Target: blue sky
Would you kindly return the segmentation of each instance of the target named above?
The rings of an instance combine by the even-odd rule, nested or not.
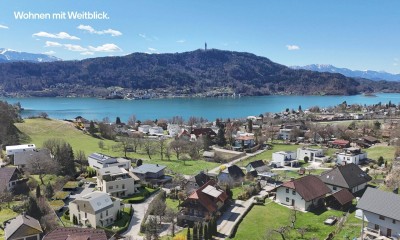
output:
[[[305,65],[315,63],[327,64],[361,70],[381,70],[400,74],[400,0],[354,0],[350,1],[338,0],[325,1],[311,0],[276,1],[268,0],[261,1],[215,0],[192,1],[188,0],[7,0],[0,0],[0,47],[29,52],[42,53],[46,52],[66,60],[92,57],[124,55],[134,52],[167,53],[190,51],[203,47],[205,40],[211,48],[250,52],[270,59],[285,65]],[[62,11],[107,11],[110,20],[15,20],[14,11],[21,11],[37,13],[56,13]]]

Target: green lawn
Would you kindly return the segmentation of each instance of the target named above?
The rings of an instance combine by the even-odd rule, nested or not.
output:
[[[280,151],[297,151],[297,148],[301,147],[299,145],[295,145],[277,144],[273,144],[273,148],[270,150],[266,150],[261,153],[246,159],[246,160],[240,162],[239,165],[240,166],[244,167],[249,163],[256,160],[262,160],[271,161],[272,159],[272,153]]]
[[[221,165],[221,164],[213,162],[209,162],[202,160],[187,160],[185,163],[181,160],[173,160],[171,159],[170,161],[166,160],[160,161],[162,160],[157,160],[153,159],[153,160],[144,161],[144,163],[151,163],[163,165],[167,166],[168,169],[171,170],[176,173],[179,173],[187,175],[194,175],[200,172],[201,171],[205,171],[210,170]]]
[[[166,198],[166,203],[167,207],[175,210],[179,210],[178,209],[179,200],[172,199],[168,198]]]
[[[58,176],[51,174],[49,175],[45,175],[43,178],[44,183],[47,185],[49,182],[52,185],[56,184],[55,183],[58,179],[62,179],[64,177],[62,176]],[[38,184],[42,184],[41,183],[39,176],[40,175],[30,175],[30,177],[34,179]]]
[[[353,239],[356,237],[360,237],[360,233],[362,226],[362,220],[355,217],[355,212],[354,212],[349,215],[349,216],[341,231],[336,235],[335,239],[341,240],[342,239]]]
[[[17,216],[19,214],[17,213],[16,213],[10,209],[5,207],[2,207],[0,211],[0,224],[2,225],[4,221],[8,220]],[[4,232],[2,228],[0,228],[0,239],[4,239]]]
[[[381,156],[386,160],[389,162],[390,162],[393,160],[395,151],[395,147],[391,146],[373,146],[370,148],[364,150],[368,153],[368,158],[375,160],[379,160],[377,159]]]
[[[58,200],[63,200],[67,198],[70,194],[70,192],[64,191],[59,191],[55,193],[53,197],[53,199]]]
[[[49,201],[49,204],[52,209],[56,211],[63,207],[64,205],[65,207],[65,203],[61,200],[52,200],[54,201]]]
[[[131,218],[130,209],[131,208],[123,208],[122,215],[120,219],[116,221],[111,225],[106,227],[106,229],[110,230],[114,232],[116,232],[120,231],[128,226]]]
[[[63,188],[70,189],[74,189],[78,187],[79,186],[79,182],[77,181],[68,181],[63,187]]]
[[[130,200],[133,201],[137,202],[135,203],[142,202],[147,198],[157,191],[158,189],[159,188],[155,189],[145,187],[144,189],[143,187],[140,193],[137,193],[129,197],[123,199],[124,204],[125,203],[129,203]]]
[[[272,202],[263,206],[255,205],[243,220],[238,229],[234,238],[239,240],[244,239],[249,239],[249,235],[254,240],[262,239],[269,234],[272,229],[276,229],[282,226],[286,226],[290,225],[289,219],[290,213],[290,209]],[[335,230],[336,226],[330,226],[324,225],[323,221],[330,216],[341,216],[343,212],[331,210],[318,215],[310,213],[297,212],[297,220],[295,224],[295,230],[292,229],[288,234],[288,239],[302,239],[296,229],[302,227],[308,227],[309,229],[305,235],[305,239],[309,239],[316,237],[319,239],[325,239],[329,233]],[[277,239],[281,238],[278,235],[274,236]]]

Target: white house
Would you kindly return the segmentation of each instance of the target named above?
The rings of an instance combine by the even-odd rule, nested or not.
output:
[[[141,125],[138,127],[138,131],[146,134],[150,132],[149,131],[151,127],[150,125]]]
[[[125,197],[133,194],[139,192],[138,187],[140,187],[139,183],[140,179],[132,173],[127,171],[123,168],[120,168],[116,166],[104,168],[98,170],[97,175],[97,188],[101,191],[115,197]]]
[[[6,153],[8,156],[12,156],[16,153],[19,152],[30,151],[34,151],[36,148],[35,144],[28,144],[24,145],[16,145],[6,146]]]
[[[289,129],[283,128],[281,129],[280,129],[278,134],[278,138],[284,140],[289,140],[291,136],[292,129]]]
[[[374,188],[367,188],[365,192],[357,204],[357,208],[363,210],[363,221],[368,221],[362,225],[367,227],[363,229],[362,228],[363,234],[369,234],[370,232],[388,237],[391,237],[395,239],[400,239],[400,195],[389,192],[387,192]]]
[[[77,197],[76,199],[69,203],[70,221],[73,222],[74,215],[77,219],[79,224],[86,226],[90,225],[91,227],[95,228],[98,226],[102,227],[107,226],[113,224],[117,217],[118,212],[121,208],[121,204],[119,199],[110,197],[107,193],[99,192],[100,191],[95,191],[85,195]]]
[[[367,158],[367,154],[366,152],[362,152],[360,148],[350,147],[352,148],[345,148],[343,152],[339,153],[337,156],[337,163],[340,164],[345,165],[343,164],[353,163],[357,165],[361,162],[359,161],[366,160]]]
[[[297,209],[304,211],[319,207],[319,206],[323,205],[326,194],[331,192],[329,188],[316,176],[312,175],[308,175],[301,178],[289,181],[284,183],[277,188],[276,197],[276,202],[284,205],[293,206]]]
[[[272,160],[271,164],[275,164],[278,167],[282,167],[286,165],[290,165],[292,167],[294,166],[292,165],[298,162],[298,161],[296,157],[297,156],[296,152],[290,151],[280,151],[278,152],[274,152],[272,155]]]
[[[123,158],[115,158],[105,155],[98,153],[93,153],[88,156],[88,160],[89,166],[90,166],[96,169],[100,169],[112,166],[116,166],[120,168],[125,168],[123,169],[129,170],[131,166],[131,161]]]
[[[329,158],[324,156],[324,152],[323,149],[306,148],[304,147],[302,148],[298,148],[297,151],[297,159],[302,160],[304,160],[305,157],[308,157],[309,161],[321,161],[323,162],[327,160]]]
[[[169,135],[173,137],[178,135],[180,133],[181,129],[181,127],[179,125],[175,124],[168,124],[167,126],[167,130],[169,134]]]
[[[162,127],[157,126],[149,128],[149,134],[152,135],[163,135],[164,133],[164,131]]]

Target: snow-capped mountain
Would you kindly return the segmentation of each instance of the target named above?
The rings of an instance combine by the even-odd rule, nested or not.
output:
[[[400,81],[400,74],[393,74],[382,71],[377,71],[367,70],[363,71],[359,70],[352,70],[345,68],[338,68],[332,65],[326,64],[310,64],[312,65],[300,66],[290,66],[290,68],[295,69],[302,69],[321,72],[338,73],[342,74],[348,77],[361,78],[363,78],[373,80],[381,80],[396,81]]]
[[[61,59],[50,55],[42,54],[38,54],[23,52],[16,51],[10,49],[0,48],[0,63],[9,62],[17,62],[21,61],[36,62],[46,62],[61,61]]]

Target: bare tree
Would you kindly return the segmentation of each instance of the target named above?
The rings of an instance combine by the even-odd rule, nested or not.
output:
[[[304,239],[304,235],[306,234],[308,230],[307,227],[301,227],[297,229],[298,233],[300,234],[302,239]]]
[[[56,173],[58,170],[58,165],[54,160],[50,158],[46,159],[40,159],[36,157],[29,159],[27,162],[26,170],[31,174],[36,174],[38,175],[42,185],[44,185],[45,184],[43,178],[47,175]]]
[[[150,138],[146,137],[144,140],[143,145],[145,151],[149,157],[149,159],[151,159],[151,155],[153,155],[155,151],[155,147],[154,140],[153,142]]]
[[[79,162],[80,167],[80,171],[81,173],[84,172],[86,166],[87,168],[88,164],[88,161],[86,157],[85,152],[81,150],[77,150],[75,153],[75,157],[77,162]]]
[[[163,158],[165,151],[167,147],[167,145],[166,138],[162,137],[158,140],[159,153],[160,153],[161,160],[163,160]]]
[[[171,223],[171,234],[173,238],[175,235],[175,229],[177,221],[177,216],[178,214],[177,209],[175,209],[167,208],[165,212],[165,217],[166,221]]]
[[[166,211],[166,207],[167,207],[165,202],[161,199],[160,198],[156,198],[152,203],[152,213],[157,216],[159,217],[159,221],[161,225],[162,215],[163,217]]]
[[[281,237],[282,240],[286,240],[287,234],[289,230],[288,226],[282,226],[276,229],[272,229],[268,234],[269,236],[273,234],[271,233],[278,233]]]
[[[5,203],[7,203],[8,208],[10,208],[10,203],[11,203],[13,199],[13,195],[12,192],[11,192],[6,188],[4,188],[3,191],[0,192],[0,202]]]
[[[132,127],[135,127],[136,121],[136,116],[135,115],[131,115],[128,120],[127,124]]]
[[[291,223],[291,228],[295,229],[293,228],[295,228],[295,224],[297,219],[297,211],[298,211],[296,207],[294,205],[293,208],[290,213],[289,219]]]
[[[137,149],[141,147],[142,143],[142,135],[140,134],[134,134],[132,137],[131,142],[133,149],[134,152],[137,152]]]
[[[124,153],[125,158],[127,158],[127,154],[128,148],[129,150],[132,146],[132,142],[133,142],[131,138],[127,137],[121,137],[117,140],[119,140],[122,150]]]
[[[176,139],[178,140],[173,140],[169,145],[169,146],[175,153],[178,160],[179,160],[181,154],[185,152],[187,144],[188,144],[187,141],[186,141],[182,139]]]

